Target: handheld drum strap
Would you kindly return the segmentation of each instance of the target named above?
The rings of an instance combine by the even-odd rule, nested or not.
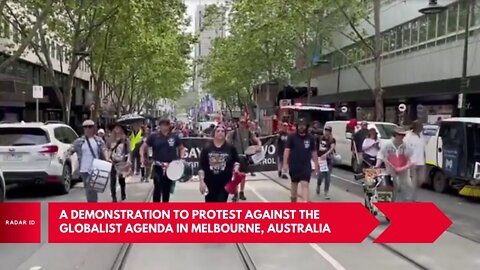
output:
[[[92,147],[90,143],[89,138],[86,138],[86,141],[91,152],[93,157],[94,157],[95,160],[97,158]]]

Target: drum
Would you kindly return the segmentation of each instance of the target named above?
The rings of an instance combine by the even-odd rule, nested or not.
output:
[[[105,161],[98,159],[94,159],[92,165],[92,169],[87,180],[87,185],[89,185],[89,188],[97,192],[102,193],[104,192],[107,186],[109,180],[112,167],[112,164],[106,161]]]
[[[166,174],[169,179],[173,181],[187,182],[188,181],[192,178],[193,174],[193,169],[192,164],[187,162],[183,160],[175,160],[171,162],[170,162],[166,170]]]

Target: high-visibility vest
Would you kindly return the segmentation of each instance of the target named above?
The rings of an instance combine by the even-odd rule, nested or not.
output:
[[[140,129],[136,135],[134,130],[132,132],[130,136],[130,151],[134,151],[137,144],[141,142],[142,136],[142,132]]]

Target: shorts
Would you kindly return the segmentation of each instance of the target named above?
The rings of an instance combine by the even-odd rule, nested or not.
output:
[[[311,171],[307,172],[309,173],[305,172],[291,172],[290,174],[291,182],[294,183],[298,183],[301,181],[305,181],[309,183],[310,181],[311,175]]]
[[[248,173],[250,168],[249,168],[250,166],[248,157],[240,156],[239,160],[240,166],[239,170],[244,173]]]

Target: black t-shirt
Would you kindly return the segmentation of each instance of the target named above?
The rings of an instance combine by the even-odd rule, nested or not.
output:
[[[368,129],[362,129],[358,131],[353,135],[353,140],[357,149],[357,152],[363,152],[362,148],[363,144],[363,142],[368,135]]]
[[[230,181],[231,181],[233,174],[234,164],[239,161],[239,157],[237,151],[234,146],[228,143],[224,143],[221,147],[216,147],[212,142],[207,145],[201,152],[200,157],[200,162],[199,166],[205,173],[205,183],[208,185],[221,185],[222,187]]]
[[[278,156],[282,157],[284,153],[284,151],[288,137],[288,132],[282,132],[282,131],[278,133],[277,142],[277,146],[276,144],[277,149],[276,151]]]
[[[152,155],[153,160],[161,162],[170,162],[179,159],[179,154],[178,147],[182,145],[181,139],[176,135],[172,133],[167,134],[166,136],[159,132],[154,132],[147,138],[146,142],[149,147],[152,147],[153,157]]]
[[[327,152],[330,148],[332,144],[336,144],[336,140],[332,137],[328,138],[325,136],[321,136],[318,141],[318,156],[321,156]]]
[[[300,172],[306,171],[310,172],[312,168],[311,167],[311,162],[312,154],[315,150],[315,141],[313,137],[309,134],[301,135],[296,133],[289,136],[286,143],[286,148],[290,149],[290,153],[288,162],[290,171],[293,172],[302,171]]]

